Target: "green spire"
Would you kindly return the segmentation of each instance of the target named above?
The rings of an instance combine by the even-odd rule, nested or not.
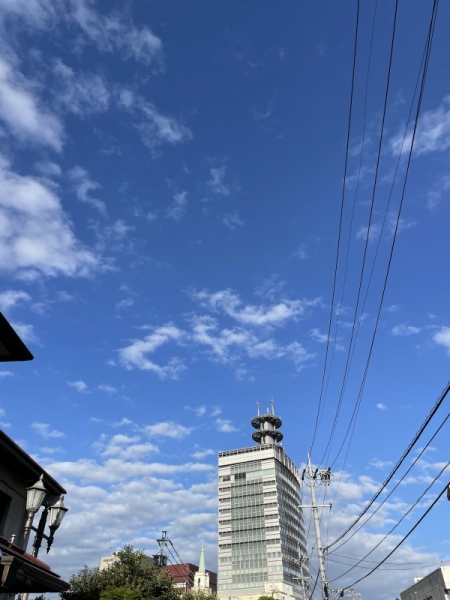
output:
[[[199,564],[199,568],[198,571],[199,573],[203,573],[206,571],[205,566],[205,561],[204,552],[203,543],[202,541],[202,546]]]

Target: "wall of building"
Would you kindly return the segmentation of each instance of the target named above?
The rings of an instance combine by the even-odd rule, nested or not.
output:
[[[300,577],[299,566],[295,561],[298,557],[298,544],[306,552],[302,515],[298,508],[300,501],[298,472],[281,447],[273,445],[256,446],[219,453],[219,596],[223,598],[244,597],[248,600],[255,600],[261,595],[266,595],[269,588],[283,595],[284,600],[302,598],[302,591],[296,578]]]
[[[15,534],[14,543],[22,548],[23,542],[23,534],[26,517],[26,488],[24,482],[17,478],[14,473],[9,471],[6,464],[0,464],[0,491],[2,494],[1,501],[2,510],[0,516],[0,535],[11,541],[11,537]],[[8,500],[5,501],[5,495]]]
[[[401,592],[401,600],[448,600],[450,593],[450,567],[441,567],[428,575],[422,578],[416,583]]]

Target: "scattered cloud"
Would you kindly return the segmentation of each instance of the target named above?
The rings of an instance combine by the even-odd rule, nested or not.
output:
[[[381,230],[381,226],[376,223],[372,223],[370,227],[369,236],[369,242],[373,241],[379,237]],[[367,238],[367,234],[368,230],[367,226],[361,226],[358,230],[356,234],[356,239],[361,239],[365,241]]]
[[[190,456],[197,460],[200,460],[206,457],[211,455],[215,455],[216,453],[214,450],[210,449],[207,449],[203,450],[198,450],[192,453]]]
[[[305,248],[305,244],[300,244],[297,249],[292,255],[293,258],[296,258],[300,260],[305,260],[309,258],[309,256],[306,252]]]
[[[6,314],[9,310],[17,305],[19,305],[23,302],[30,302],[31,298],[29,294],[23,291],[9,290],[0,293],[0,311]]]
[[[30,324],[25,324],[21,322],[11,321],[11,325],[16,332],[19,336],[25,343],[41,345],[39,339],[34,332],[34,326]]]
[[[395,326],[394,326],[391,332],[393,336],[408,336],[420,333],[421,329],[417,327],[406,324],[399,324]]]
[[[196,407],[196,408],[188,406],[184,406],[185,410],[188,410],[194,412],[198,417],[203,416],[206,414],[207,410],[206,405],[201,405],[203,406]]]
[[[0,427],[1,427],[5,429],[12,427],[10,423],[3,420],[5,418],[6,414],[4,409],[0,407]]]
[[[386,410],[387,407],[386,406],[384,403],[377,403],[376,406],[379,410]]]
[[[231,420],[222,419],[218,418],[215,422],[218,430],[220,432],[226,433],[238,431],[238,429],[233,425]]]
[[[444,175],[436,180],[433,185],[432,189],[428,191],[426,205],[428,209],[432,210],[436,208],[443,200],[447,195],[450,190],[450,175]]]
[[[16,68],[15,64],[7,62],[4,58],[0,58],[0,117],[10,132],[22,143],[30,143],[36,145],[48,146],[57,151],[62,150],[64,136],[63,127],[59,119],[44,108],[39,101],[34,87],[31,81],[23,76]]]
[[[11,273],[20,279],[33,280],[41,276],[52,277],[63,275],[74,277],[86,277],[97,271],[107,270],[111,269],[111,265],[86,247],[75,237],[72,225],[63,210],[59,199],[52,189],[36,178],[20,175],[12,171],[7,160],[0,158],[0,185],[2,192],[0,199],[0,208],[2,212],[2,224],[0,228],[0,270]]]
[[[6,377],[13,377],[14,375],[14,373],[10,371],[4,370],[0,370],[0,379],[2,379]]]
[[[51,429],[50,425],[48,423],[44,423],[34,422],[31,426],[37,433],[46,439],[53,438],[61,438],[66,437],[64,433],[55,429]]]
[[[393,465],[392,461],[384,461],[377,459],[372,459],[369,464],[374,467],[378,469],[383,469],[391,467]]]
[[[170,341],[179,341],[185,336],[185,332],[177,328],[174,324],[169,323],[153,329],[152,333],[145,337],[144,340],[133,340],[131,344],[119,350],[120,363],[128,369],[138,368],[142,370],[152,371],[162,379],[168,378],[173,379],[177,379],[186,368],[178,358],[172,358],[166,366],[161,366],[155,363],[146,357],[146,354],[154,353],[156,349]]]
[[[448,354],[450,355],[450,327],[442,326],[433,336],[433,341],[439,345],[440,345],[447,349]]]
[[[128,298],[121,301],[115,304],[116,310],[122,310],[128,308],[129,308],[134,305],[134,300]]]
[[[417,156],[429,154],[435,152],[443,152],[450,148],[450,95],[446,95],[443,99],[441,103],[437,108],[423,112],[419,121],[414,146],[414,154]],[[390,140],[390,146],[392,154],[397,154],[401,151],[402,147],[404,131],[400,130]],[[403,147],[403,152],[407,152],[410,147],[412,139],[412,128],[407,135]]]
[[[124,417],[119,421],[113,422],[111,425],[116,428],[132,424],[132,421]]]
[[[146,425],[143,429],[148,436],[153,437],[169,437],[175,439],[181,439],[191,434],[194,428],[177,424],[171,421],[162,422],[151,425]]]
[[[75,389],[79,392],[82,393],[86,393],[88,392],[88,388],[87,384],[84,381],[80,380],[79,380],[71,382],[67,382],[69,386],[73,387]]]
[[[166,214],[167,217],[178,221],[183,217],[186,211],[187,205],[187,191],[182,191],[184,192],[176,193],[173,197],[174,201],[172,205],[167,209]]]
[[[282,300],[278,303],[267,306],[261,305],[251,305],[243,306],[241,298],[229,288],[216,292],[210,292],[206,289],[198,292],[192,288],[189,292],[191,297],[198,302],[202,306],[216,312],[222,311],[240,323],[247,325],[261,326],[274,325],[280,325],[290,319],[294,320],[305,315],[307,308],[317,306],[320,302],[319,298],[312,300],[290,300],[286,299]]]
[[[215,168],[211,168],[210,171],[211,178],[207,183],[208,188],[211,190],[214,195],[230,196],[230,188],[224,184],[224,180],[226,172],[226,166],[223,166]]]
[[[109,394],[114,394],[118,392],[117,388],[107,384],[101,384],[97,386],[97,390],[102,391]]]
[[[244,221],[240,218],[237,211],[233,211],[235,212],[225,214],[222,220],[225,226],[230,229],[234,231],[237,227],[241,227],[245,225]]]
[[[61,109],[71,112],[81,117],[84,117],[96,113],[105,111],[109,108],[111,95],[102,77],[91,73],[76,74],[74,70],[66,65],[58,59],[53,70],[54,73],[57,78],[56,93],[56,97]]]
[[[80,201],[91,205],[102,214],[106,216],[106,206],[104,202],[89,195],[91,191],[102,188],[100,184],[91,180],[87,171],[87,170],[79,166],[75,166],[68,174],[73,184],[73,188],[77,197]]]

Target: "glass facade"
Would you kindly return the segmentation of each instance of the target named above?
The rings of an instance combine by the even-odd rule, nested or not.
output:
[[[299,553],[306,555],[306,544],[302,511],[297,507],[301,503],[298,471],[281,446],[274,443],[263,443],[256,446],[219,453],[219,508],[218,512],[219,550],[218,593],[221,598],[231,598],[244,594],[263,595],[283,588],[291,591],[288,596],[302,598],[300,565],[298,561]],[[282,592],[284,600],[287,600],[286,592]],[[309,574],[303,566],[305,577]]]

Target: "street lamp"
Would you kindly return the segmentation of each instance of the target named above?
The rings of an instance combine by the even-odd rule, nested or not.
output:
[[[47,505],[53,498],[49,495],[43,483],[43,473],[38,481],[32,486],[27,489],[27,502],[26,507],[28,514],[25,526],[25,538],[24,547],[26,548],[31,530],[35,531],[36,535],[33,544],[32,556],[37,557],[42,543],[42,539],[47,539],[47,554],[53,542],[55,532],[59,527],[68,509],[64,506],[63,495],[52,506]],[[37,529],[33,526],[33,522],[35,514],[43,504],[47,495],[48,497],[48,502],[44,507]],[[50,535],[48,537],[44,532],[47,518],[50,513],[49,522]]]

